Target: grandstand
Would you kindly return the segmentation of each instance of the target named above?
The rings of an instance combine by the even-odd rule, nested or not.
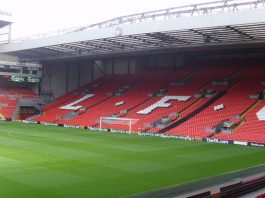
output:
[[[0,105],[0,119],[8,121],[22,120],[23,122],[64,127],[125,133],[131,132],[143,136],[152,136],[239,145],[265,147],[265,14],[265,0],[218,0],[217,1],[153,11],[120,17],[96,24],[13,40],[10,36],[10,26],[12,22],[0,19],[0,28],[4,28],[5,33],[0,35]],[[106,122],[100,121],[103,116]]]

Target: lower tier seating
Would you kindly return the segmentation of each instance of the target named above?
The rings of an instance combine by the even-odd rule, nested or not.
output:
[[[244,62],[232,60],[234,61],[219,61],[201,62],[198,65],[194,64],[184,67],[167,69],[157,69],[151,72],[146,72],[143,74],[121,75],[113,75],[104,77],[77,89],[59,98],[52,104],[46,106],[44,114],[35,120],[46,122],[51,122],[62,124],[80,125],[90,127],[99,127],[99,121],[100,117],[116,117],[134,119],[138,121],[132,125],[132,131],[139,132],[160,133],[161,129],[166,134],[180,136],[190,136],[199,138],[210,137],[242,141],[265,142],[265,130],[264,121],[257,118],[256,114],[261,108],[265,106],[263,91],[265,90],[265,66],[260,62],[253,62],[247,65]],[[231,121],[234,117],[238,117],[239,123],[228,134],[220,130],[220,127],[223,123]],[[110,128],[118,130],[128,130],[128,125],[119,124],[103,123],[102,128]],[[88,94],[94,95],[84,100],[81,99]]]
[[[20,98],[36,98],[38,97],[36,93],[30,89],[25,88],[9,87],[0,87],[0,112],[3,117],[7,119],[11,119],[13,115],[16,108],[18,102]]]

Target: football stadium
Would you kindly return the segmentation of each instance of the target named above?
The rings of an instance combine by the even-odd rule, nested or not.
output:
[[[250,197],[261,198],[265,197],[265,0],[218,0],[210,2],[194,4],[121,16],[90,25],[65,29],[16,39],[12,38],[13,15],[6,11],[0,11],[0,180],[0,198],[6,198],[88,198],[161,198],[186,197],[195,198]]]

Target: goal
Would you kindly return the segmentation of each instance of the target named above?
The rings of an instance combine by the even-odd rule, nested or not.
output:
[[[139,120],[137,119],[125,118],[109,117],[100,117],[100,130],[102,130],[102,125],[103,123],[108,124],[114,124],[127,125],[128,127],[129,133],[131,133],[132,125],[136,123]]]

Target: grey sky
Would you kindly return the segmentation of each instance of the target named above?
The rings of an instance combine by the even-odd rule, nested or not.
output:
[[[73,27],[95,23],[110,19],[119,16],[147,11],[179,6],[203,2],[209,2],[209,0],[132,0],[61,0],[0,0],[1,10],[12,12],[15,22],[12,27],[13,38],[44,32]]]

